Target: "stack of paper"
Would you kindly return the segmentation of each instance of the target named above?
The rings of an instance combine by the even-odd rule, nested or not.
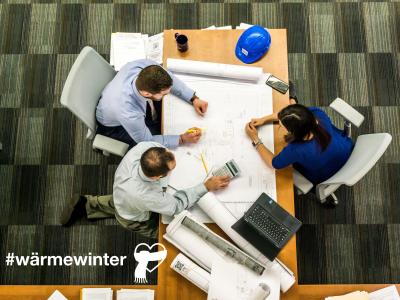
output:
[[[150,37],[146,34],[136,33],[128,33],[119,32],[115,33],[112,33],[111,37],[110,58],[110,64],[114,66],[115,70],[119,71],[126,63],[139,59],[143,59],[147,58],[155,61],[160,64],[162,63],[163,39],[163,33],[158,34]]]
[[[81,291],[81,300],[112,300],[113,298],[113,292],[111,288],[83,288]]]
[[[357,291],[344,295],[340,296],[336,296],[330,297],[325,298],[325,300],[369,300],[368,293],[364,291]]]
[[[154,300],[154,291],[149,289],[122,289],[118,291],[117,292],[117,300]]]

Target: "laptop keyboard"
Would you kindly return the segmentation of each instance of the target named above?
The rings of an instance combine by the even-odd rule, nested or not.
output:
[[[262,235],[266,237],[274,243],[278,247],[280,247],[281,243],[286,239],[289,234],[289,230],[284,227],[274,220],[265,209],[261,205],[257,205],[251,212],[250,214],[245,215],[245,220],[249,223]]]

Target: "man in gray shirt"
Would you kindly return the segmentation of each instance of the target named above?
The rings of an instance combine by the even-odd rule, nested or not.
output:
[[[169,173],[175,168],[176,163],[173,153],[157,142],[142,142],[129,151],[125,156],[117,169],[114,180],[113,195],[101,196],[75,196],[63,213],[61,221],[64,226],[70,226],[75,220],[86,215],[90,219],[115,217],[122,226],[149,237],[156,237],[158,226],[158,213],[172,216],[192,206],[204,195],[208,192],[224,188],[229,184],[229,177],[212,177],[204,182],[172,194],[165,193],[168,185]]]

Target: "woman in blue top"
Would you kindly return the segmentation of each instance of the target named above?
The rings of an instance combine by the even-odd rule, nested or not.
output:
[[[254,146],[266,164],[271,168],[280,169],[291,165],[315,185],[324,181],[333,175],[346,163],[353,149],[353,142],[340,130],[333,125],[327,114],[320,109],[315,107],[308,107],[298,104],[293,104],[282,109],[279,113],[252,120],[247,124],[245,129],[247,134],[252,141]],[[288,132],[285,136],[285,140],[288,144],[281,152],[275,155],[266,148],[258,136],[257,127],[261,126],[265,124],[279,121],[280,125],[285,127]],[[331,199],[327,204],[333,204]]]

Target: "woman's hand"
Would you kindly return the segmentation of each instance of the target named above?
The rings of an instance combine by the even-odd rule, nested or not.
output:
[[[261,118],[255,118],[251,119],[250,125],[251,123],[254,127],[258,127],[261,126],[265,124],[265,121],[263,117]]]
[[[256,141],[259,140],[257,128],[250,122],[251,123],[247,123],[245,129],[246,133],[252,141]]]

